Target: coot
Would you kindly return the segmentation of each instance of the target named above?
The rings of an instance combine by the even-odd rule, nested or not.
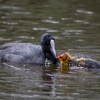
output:
[[[52,63],[56,64],[58,61],[56,57],[55,45],[55,41],[54,37],[50,34],[49,33],[45,33],[41,36],[40,45],[33,44],[31,43],[7,43],[0,46],[0,60],[3,61],[11,62],[16,63],[23,63],[38,64],[45,64],[45,60],[46,58],[52,61]]]

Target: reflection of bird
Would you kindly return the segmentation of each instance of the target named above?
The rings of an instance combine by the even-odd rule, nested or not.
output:
[[[69,68],[69,67],[78,66],[76,67],[86,68],[90,68],[95,69],[100,68],[100,62],[98,62],[92,59],[83,57],[75,57],[70,54],[71,53],[66,52],[65,53],[60,55],[57,57],[61,63],[61,70],[65,70]]]
[[[37,45],[29,43],[8,43],[0,46],[0,59],[1,61],[5,61],[17,63],[28,63],[41,64],[45,64],[45,59],[47,58],[53,62],[54,64],[57,63],[56,53],[55,48],[55,44],[54,37],[50,34],[48,33],[46,33],[42,35],[41,38],[41,45]]]

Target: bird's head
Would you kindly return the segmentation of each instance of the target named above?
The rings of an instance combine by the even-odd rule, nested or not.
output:
[[[60,62],[63,67],[69,67],[70,65],[70,61],[72,58],[73,57],[70,53],[66,52],[56,57],[58,58]]]
[[[56,57],[55,45],[55,41],[54,37],[50,34],[48,33],[46,33],[42,35],[41,38],[41,44],[42,48],[45,58],[46,60],[46,58],[52,61],[52,63],[56,64],[58,61],[58,59]]]
[[[68,73],[69,72],[70,62],[73,57],[70,53],[66,52],[56,57],[59,59],[61,65],[60,66],[60,72],[63,73]]]

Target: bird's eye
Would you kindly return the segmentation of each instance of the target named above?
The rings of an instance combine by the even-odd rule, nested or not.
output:
[[[49,40],[48,42],[47,40],[46,44],[50,44]]]

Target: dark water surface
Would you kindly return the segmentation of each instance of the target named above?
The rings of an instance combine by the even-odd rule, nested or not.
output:
[[[40,37],[43,33],[47,32],[53,34],[56,40],[56,49],[58,54],[67,51],[75,55],[85,55],[96,60],[100,61],[100,0],[0,0],[0,44],[11,42],[29,42],[37,44],[41,43],[40,42]],[[100,100],[100,70],[72,69],[68,73],[64,74],[59,72],[57,67],[52,66],[48,67],[42,66],[27,65],[23,65],[7,63],[0,62],[0,100],[56,100]]]

